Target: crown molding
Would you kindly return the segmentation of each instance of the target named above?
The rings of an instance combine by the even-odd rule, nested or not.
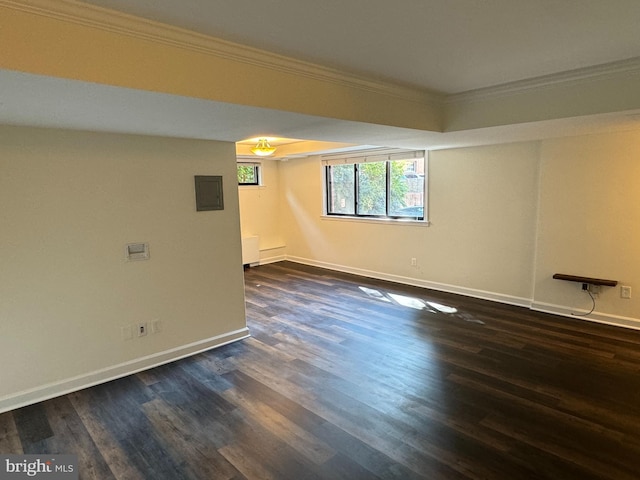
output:
[[[449,104],[478,101],[526,93],[546,88],[573,86],[600,79],[622,75],[640,75],[640,56],[629,59],[551,74],[537,77],[459,93],[446,96],[444,103]]]
[[[361,75],[350,73],[231,42],[184,29],[85,3],[74,0],[0,0],[0,7],[16,10],[57,20],[76,24],[165,45],[189,50],[276,71],[402,99],[417,103],[440,106],[445,97],[438,93],[430,91],[367,78]]]
[[[640,57],[562,72],[448,95],[437,92],[375,79],[254,48],[180,28],[74,0],[0,0],[1,7],[127,36],[176,48],[180,48],[258,67],[386,96],[433,107],[480,101],[528,93],[547,88],[573,86],[609,77],[640,74]]]

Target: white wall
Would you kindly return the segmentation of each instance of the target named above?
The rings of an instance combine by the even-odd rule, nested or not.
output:
[[[370,223],[322,218],[322,173],[319,158],[291,161],[281,169],[284,204],[283,209],[287,256],[301,261],[414,284],[446,289],[518,303],[528,302],[532,290],[538,174],[538,143],[528,143],[431,152],[429,162],[429,215],[431,226],[400,225],[393,223]],[[411,267],[411,257],[417,258],[417,267]]]
[[[569,316],[591,309],[591,301],[578,284],[551,279],[554,272],[610,279],[632,287],[632,299],[621,299],[619,288],[603,288],[589,320],[640,328],[640,193],[640,130],[481,147],[435,151],[429,154],[429,227],[347,221],[322,218],[322,167],[318,158],[297,159],[280,165],[281,214],[287,259],[329,268],[506,302]],[[410,265],[411,257],[417,258],[417,268]]]
[[[592,303],[579,284],[551,279],[553,273],[563,273],[616,280],[633,288],[632,299],[621,299],[619,288],[603,288],[598,298],[595,319],[640,327],[640,130],[617,133],[548,140],[542,143],[541,152],[540,218],[537,253],[535,293],[535,307],[560,313],[583,312],[591,308]]]
[[[281,221],[280,182],[280,166],[284,162],[265,158],[261,162],[261,171],[262,181],[260,186],[240,186],[239,189],[241,229],[242,237],[259,236],[260,259],[261,263],[280,260],[284,258],[286,244],[283,237],[283,230]]]
[[[3,366],[0,384],[0,410],[157,363],[243,336],[246,332],[234,144],[228,143],[9,127],[1,127],[0,136],[0,362]],[[195,212],[194,175],[224,175],[225,211]],[[120,327],[156,319],[162,321],[162,331],[139,339],[122,340]],[[124,247],[128,242],[150,242],[150,261],[124,262]]]

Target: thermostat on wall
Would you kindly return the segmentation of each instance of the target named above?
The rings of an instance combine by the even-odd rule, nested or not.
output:
[[[125,250],[125,257],[127,261],[146,260],[150,258],[149,251],[149,243],[132,243],[126,245]]]

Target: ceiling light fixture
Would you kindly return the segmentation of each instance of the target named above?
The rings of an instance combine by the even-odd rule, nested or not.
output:
[[[258,156],[263,156],[263,157],[272,155],[276,151],[276,147],[271,146],[266,138],[261,138],[255,147],[251,149],[252,153]]]

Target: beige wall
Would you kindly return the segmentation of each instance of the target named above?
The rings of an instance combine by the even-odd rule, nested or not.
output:
[[[264,263],[274,260],[281,260],[285,252],[285,242],[283,236],[283,230],[281,222],[280,205],[280,165],[285,163],[276,160],[265,159],[261,161],[262,184],[258,186],[239,186],[241,230],[242,237],[259,236],[260,261]]]
[[[530,298],[535,245],[535,229],[537,213],[538,164],[538,142],[431,152],[430,165],[430,218],[433,224],[428,230],[433,239],[426,248],[434,265],[435,281],[442,283],[514,297],[513,300]]]
[[[430,93],[361,79],[324,68],[250,48],[242,47],[217,39],[94,7],[88,4],[45,0],[34,6],[28,1],[0,1],[0,44],[12,47],[0,49],[0,68],[35,74],[243,105],[363,122],[437,131],[442,130],[441,103]]]
[[[244,306],[234,148],[232,143],[196,141],[23,128],[0,127],[0,362],[3,366],[0,384],[0,410],[167,360],[240,337],[245,334]],[[195,212],[194,179],[195,174],[223,175],[225,184],[225,211]],[[163,331],[126,341],[121,338],[121,326],[160,319]],[[124,262],[124,246],[132,242],[150,242],[151,259],[147,261]]]
[[[640,322],[640,160],[640,130],[619,133],[558,139],[543,142],[541,152],[540,221],[537,254],[535,296],[537,307],[561,312],[580,311],[591,308],[591,299],[580,290],[580,284],[553,280],[552,275],[557,272],[616,280],[635,289],[631,299],[621,299],[619,288],[603,288],[597,302],[597,311],[609,314],[602,320],[620,323]]]
[[[626,72],[620,72],[616,75],[611,74],[581,77],[567,82],[553,81],[537,88],[527,87],[525,82],[518,88],[517,84],[511,84],[512,88],[497,92],[490,89],[456,95],[450,98],[445,109],[444,131],[459,131],[493,126],[542,121],[561,118],[570,118],[588,115],[632,110],[640,107],[640,83],[635,75],[630,75]]]
[[[551,279],[555,272],[611,279],[632,287],[632,299],[621,299],[619,288],[603,288],[590,320],[640,328],[640,211],[640,195],[637,185],[640,178],[640,131],[624,132],[431,152],[429,163],[429,227],[327,219],[322,217],[322,168],[318,158],[299,159],[280,164],[281,216],[287,259],[335,269],[516,304],[569,316],[573,313],[583,313],[591,307],[591,301],[578,284]],[[411,257],[417,258],[417,267],[411,267]]]
[[[638,68],[634,61],[529,80],[448,96],[424,90],[361,77],[263,51],[236,45],[214,38],[103,9],[81,2],[50,0],[0,0],[0,45],[11,46],[0,50],[0,68],[15,71],[236,104],[338,119],[438,132],[445,132],[629,110],[640,108],[640,84],[637,80]]]
[[[283,208],[287,255],[303,261],[340,268],[346,267],[352,271],[438,288],[445,288],[492,298],[496,296],[517,303],[525,302],[530,298],[534,249],[538,168],[538,143],[520,144],[431,152],[429,162],[429,216],[432,222],[431,227],[370,222],[359,222],[322,218],[322,176],[319,158],[291,161],[282,168]],[[411,266],[411,258],[417,258],[417,267]]]

